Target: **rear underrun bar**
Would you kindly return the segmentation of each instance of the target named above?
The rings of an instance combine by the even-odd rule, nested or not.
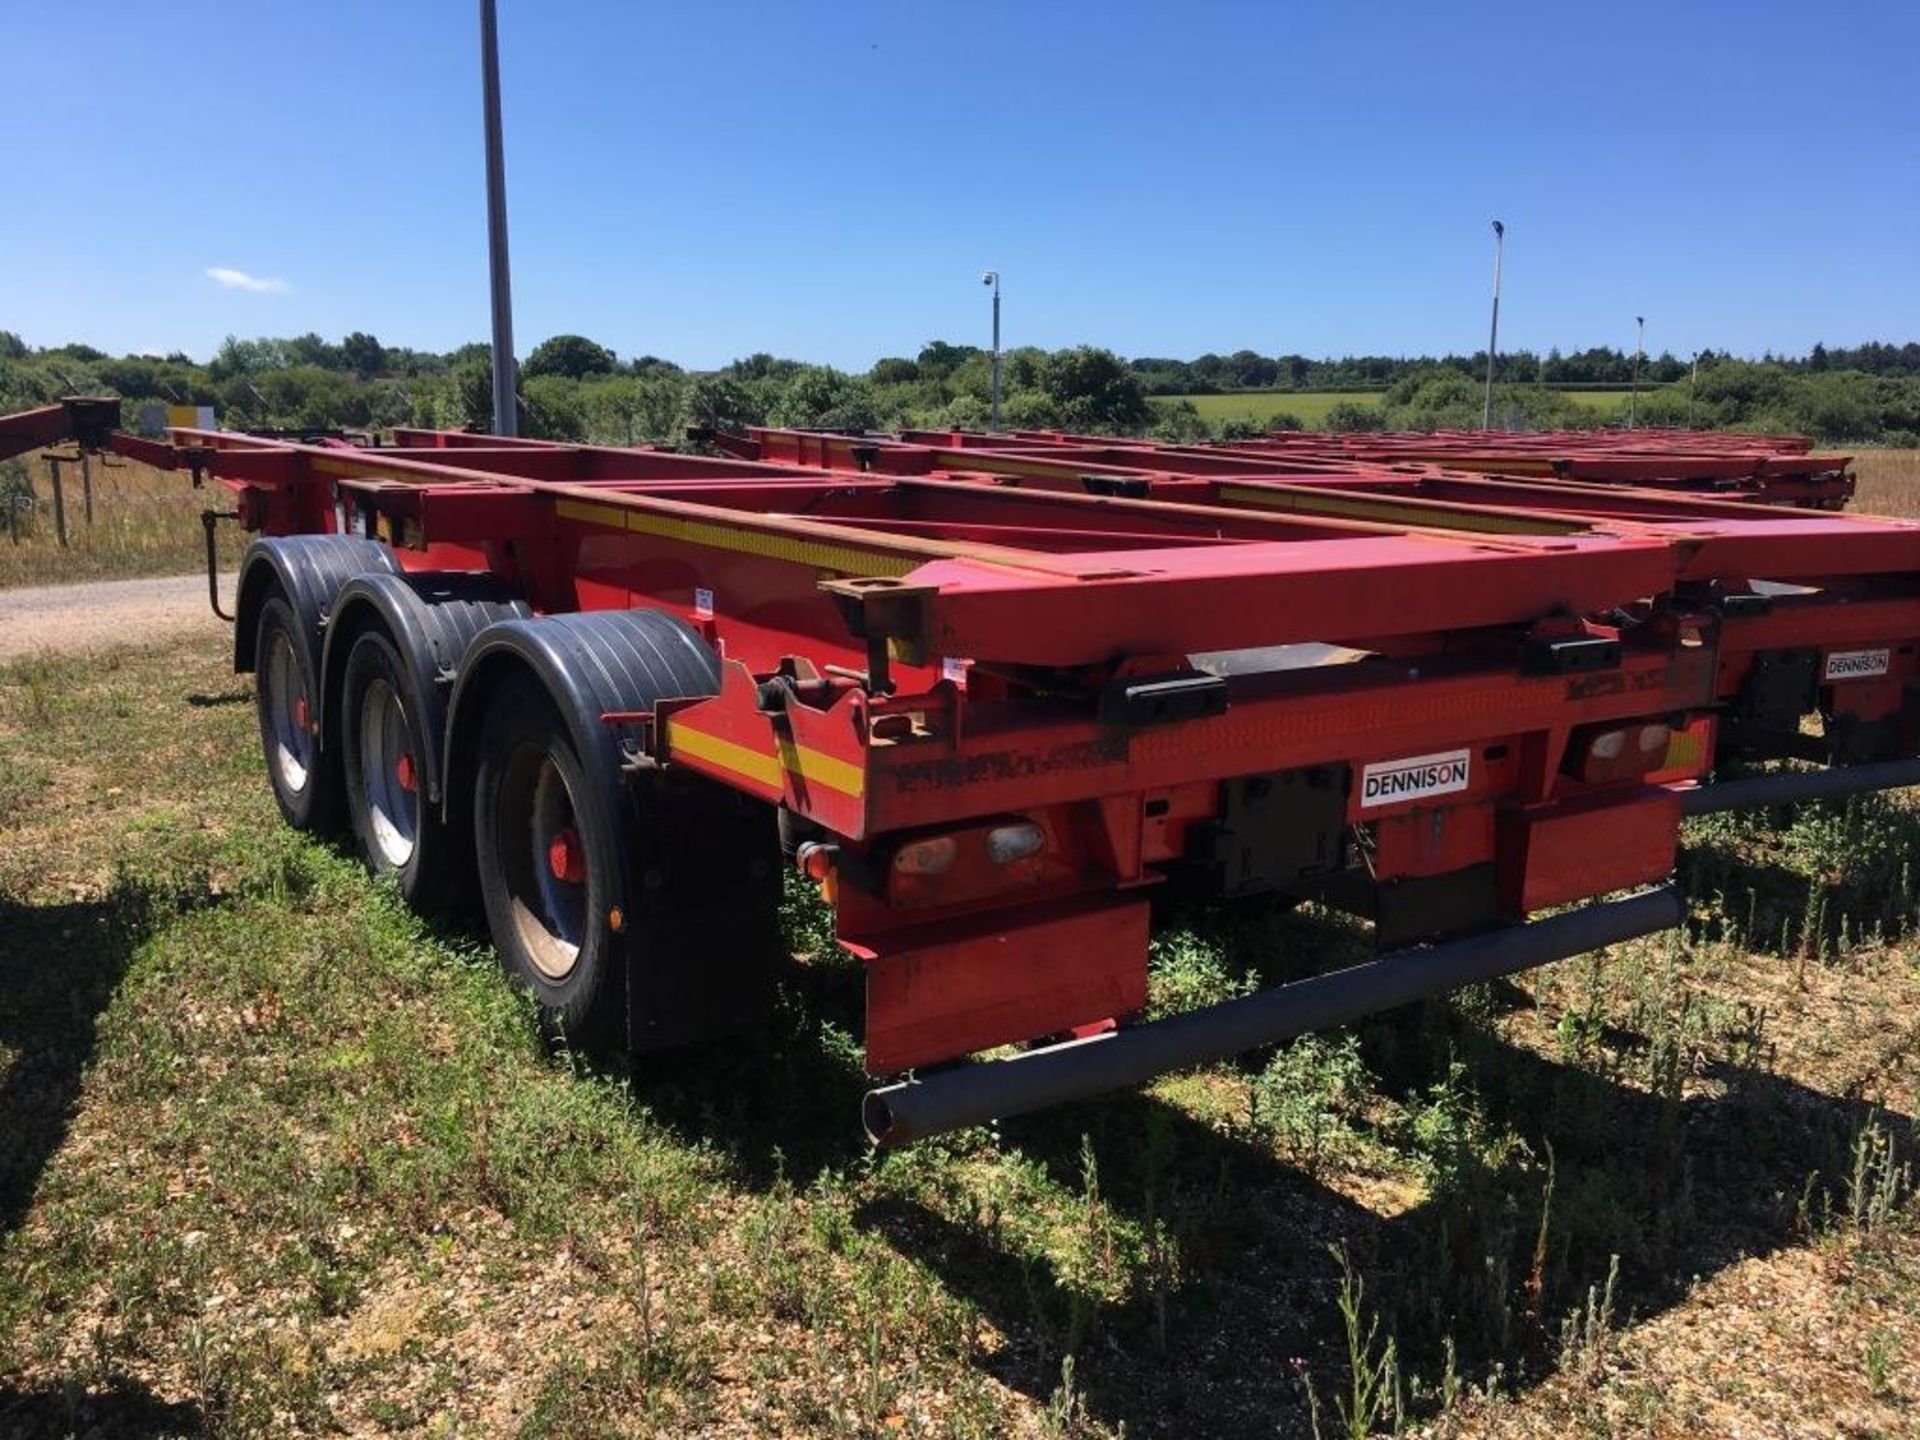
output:
[[[937,1134],[1144,1083],[1159,1074],[1214,1062],[1400,1006],[1676,926],[1685,914],[1684,900],[1671,885],[1621,899],[1427,948],[1402,951],[1362,964],[1141,1026],[1029,1051],[1010,1059],[972,1064],[873,1090],[864,1099],[861,1118],[871,1139],[880,1146],[899,1146]]]
[[[1831,799],[1869,792],[1920,785],[1920,757],[1810,771],[1761,775],[1714,783],[1681,792],[1682,813],[1691,816],[1822,799]]]
[[[1142,1026],[1029,1051],[1007,1060],[978,1063],[875,1089],[863,1099],[862,1121],[874,1143],[888,1147],[1146,1082],[1163,1073],[1211,1063],[1421,1000],[1675,926],[1684,918],[1685,903],[1675,887],[1663,886],[1633,896],[1427,948],[1418,948]],[[1816,771],[1761,775],[1682,791],[1683,813],[1701,815],[1920,786],[1920,757]]]

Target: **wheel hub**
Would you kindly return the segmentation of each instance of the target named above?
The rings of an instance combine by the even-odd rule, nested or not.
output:
[[[297,658],[284,630],[274,633],[259,684],[268,739],[268,759],[277,784],[285,793],[296,795],[306,790],[313,758],[313,740],[308,703]]]
[[[357,745],[358,770],[363,816],[368,840],[386,866],[400,870],[412,862],[420,827],[420,805],[416,790],[418,776],[413,754],[413,739],[407,715],[393,686],[383,677],[369,681],[360,704],[360,734]]]
[[[591,933],[587,908],[591,879],[588,853],[565,776],[548,745],[527,741],[517,746],[504,765],[493,822],[502,861],[501,881],[512,909],[514,928],[528,964],[547,982],[563,984],[573,973]]]
[[[547,845],[547,863],[553,879],[576,886],[585,882],[585,867],[580,838],[576,830],[568,826],[555,833]]]

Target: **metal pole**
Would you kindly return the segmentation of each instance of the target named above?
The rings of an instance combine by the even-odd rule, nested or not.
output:
[[[63,485],[61,473],[61,462],[49,456],[48,463],[51,475],[57,538],[61,548],[68,548],[69,543],[66,520]]]
[[[1689,390],[1689,416],[1688,427],[1691,431],[1695,427],[1695,407],[1699,362],[1699,352],[1696,351],[1692,361],[1692,366]]]
[[[1636,350],[1633,362],[1630,395],[1629,430],[1637,427],[1637,391],[1643,351],[1644,333],[1644,316],[1636,316],[1637,327]]]
[[[497,32],[495,0],[480,0],[480,11],[490,280],[491,284],[493,432],[503,436],[517,436],[517,405],[514,382],[514,361]]]
[[[86,525],[90,528],[93,521],[93,490],[91,476],[90,454],[82,448],[79,461],[82,479],[84,516]]]
[[[990,407],[989,431],[998,432],[1001,391],[1001,333],[1000,326],[1001,300],[999,272],[991,270],[983,273],[982,282],[992,288],[992,317]]]
[[[1483,414],[1483,430],[1491,430],[1497,346],[1497,336],[1504,235],[1504,224],[1496,219],[1491,223],[1496,238],[1491,327],[1489,340]]]

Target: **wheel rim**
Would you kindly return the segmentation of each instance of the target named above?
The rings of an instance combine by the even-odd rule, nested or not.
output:
[[[277,629],[270,640],[265,688],[270,736],[269,758],[277,778],[287,792],[296,795],[304,791],[309,781],[313,757],[313,741],[308,725],[310,714],[303,674],[288,634]]]
[[[411,858],[418,840],[419,808],[414,747],[405,711],[392,686],[384,679],[374,679],[367,687],[361,705],[359,758],[369,837],[381,860],[396,869],[403,868]]]
[[[545,748],[523,748],[506,769],[499,801],[496,845],[502,864],[513,924],[523,950],[539,974],[553,983],[565,980],[574,970],[587,935],[588,881],[574,803],[564,775]]]

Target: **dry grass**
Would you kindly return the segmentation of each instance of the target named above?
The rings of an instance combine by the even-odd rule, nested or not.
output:
[[[1920,1393],[1913,1366],[1920,1349],[1920,1234],[1909,1228],[1844,1244],[1821,1244],[1743,1260],[1693,1287],[1681,1305],[1610,1337],[1589,1366],[1571,1367],[1520,1403],[1473,1396],[1426,1432],[1436,1440],[1470,1436],[1522,1440],[1546,1434],[1645,1436],[1684,1440],[1707,1436],[1911,1436],[1920,1422]]]
[[[882,1157],[856,1139],[858,975],[839,963],[796,964],[765,1042],[619,1071],[542,1054],[527,1012],[472,936],[427,928],[341,855],[281,827],[259,772],[249,697],[207,642],[0,668],[0,1435],[224,1435],[1309,1435],[1309,1385],[1330,1431],[1351,1363],[1331,1242],[1347,1247],[1415,1415],[1449,1434],[1913,1432],[1920,1263],[1906,1206],[1857,1207],[1851,1147],[1876,1125],[1904,1144],[1920,1063],[1912,874],[1920,822],[1895,805],[1813,813],[1789,827],[1699,822],[1688,837],[1694,928],[1390,1017],[1261,1064],[1228,1066]],[[1168,915],[1153,960],[1156,1004],[1190,1005],[1358,943],[1352,928],[1312,912]],[[808,950],[820,918],[795,899],[791,935]],[[1621,1256],[1612,1306],[1585,1307]]]
[[[1852,508],[1859,512],[1920,519],[1920,450],[1869,449],[1858,452],[1854,460],[1854,468],[1858,477],[1858,487]]]
[[[205,565],[201,510],[231,508],[231,494],[217,486],[193,490],[187,476],[124,460],[93,457],[93,522],[86,521],[81,476],[76,465],[62,465],[69,546],[58,544],[50,466],[35,455],[25,461],[32,497],[32,508],[24,509],[17,544],[0,515],[0,587],[63,583],[93,579],[188,573]],[[231,525],[221,526],[223,566],[231,570],[243,545]]]

